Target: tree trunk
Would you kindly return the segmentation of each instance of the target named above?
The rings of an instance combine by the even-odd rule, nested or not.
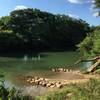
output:
[[[89,67],[87,71],[90,72],[94,72],[95,71],[97,66],[100,65],[100,59],[98,59],[90,68]]]
[[[93,61],[94,63],[94,64],[90,66],[87,70],[89,72],[93,72],[97,69],[95,68],[100,65],[100,56],[96,56],[98,57],[93,57],[95,58],[85,60],[83,59],[82,58],[75,62],[75,64],[77,64],[81,62],[86,62]]]

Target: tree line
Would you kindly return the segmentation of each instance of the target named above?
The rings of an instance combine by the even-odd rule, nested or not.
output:
[[[87,33],[91,31],[89,24],[81,19],[77,19],[70,17],[66,15],[52,14],[48,12],[44,12],[37,9],[33,9],[29,8],[28,9],[16,10],[12,11],[9,16],[5,16],[1,18],[0,19],[0,51],[3,52],[21,52],[26,51],[24,52],[43,51],[48,51],[71,50],[75,50],[76,48],[76,44],[80,43],[86,36],[86,32]]]
[[[92,55],[92,57],[96,56],[100,56],[100,25],[97,26],[93,27],[95,26],[91,27],[91,31],[88,33],[86,37],[82,42],[77,45],[77,46],[82,53],[83,51],[84,56],[87,57],[91,57]],[[94,5],[95,5],[95,9],[99,10],[98,11],[98,17],[100,17],[100,0],[95,0]]]
[[[100,0],[94,0],[94,4],[96,9],[97,9],[99,17],[100,15]]]
[[[100,26],[96,26],[98,27],[95,27],[93,32],[89,33],[88,34],[84,40],[79,44],[78,45],[80,51],[83,52],[84,56],[86,57],[95,56],[99,56],[100,54]]]

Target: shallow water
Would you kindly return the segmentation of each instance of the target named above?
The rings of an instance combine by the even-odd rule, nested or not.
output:
[[[43,53],[30,54],[18,55],[18,53],[16,57],[16,55],[9,55],[1,56],[0,59],[0,68],[1,72],[5,75],[6,83],[7,86],[8,84],[8,87],[16,86],[17,88],[21,88],[25,90],[27,92],[24,94],[32,93],[40,95],[41,93],[45,93],[42,91],[46,91],[46,89],[41,87],[32,86],[28,86],[24,85],[19,81],[19,77],[21,76],[25,76],[29,75],[42,77],[49,78],[59,78],[59,74],[57,73],[53,73],[55,72],[50,71],[50,68],[59,67],[69,68],[76,69],[80,68],[81,69],[86,69],[84,68],[91,65],[89,65],[90,63],[86,65],[86,63],[83,63],[76,66],[75,64],[74,66],[75,61],[77,61],[81,55],[80,53],[76,52],[45,52]],[[63,76],[60,77],[63,78]]]

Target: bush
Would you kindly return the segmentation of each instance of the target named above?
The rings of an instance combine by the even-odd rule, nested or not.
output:
[[[0,83],[0,100],[33,100],[33,98],[29,96],[23,96],[20,92],[19,94],[19,90],[17,90],[14,88],[11,89],[5,88],[4,83],[4,81],[0,81],[1,85]]]
[[[84,52],[84,56],[95,56],[100,55],[100,28],[95,29],[90,35],[88,35],[80,44],[76,45],[78,46],[80,51],[83,52]]]

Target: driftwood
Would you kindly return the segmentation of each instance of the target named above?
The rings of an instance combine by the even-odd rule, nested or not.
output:
[[[74,63],[77,64],[83,62],[87,62],[92,61],[94,63],[86,70],[89,72],[94,72],[96,69],[98,65],[99,67],[100,63],[100,56],[97,56],[91,59],[86,59],[86,60],[82,58],[81,58],[77,61]]]

